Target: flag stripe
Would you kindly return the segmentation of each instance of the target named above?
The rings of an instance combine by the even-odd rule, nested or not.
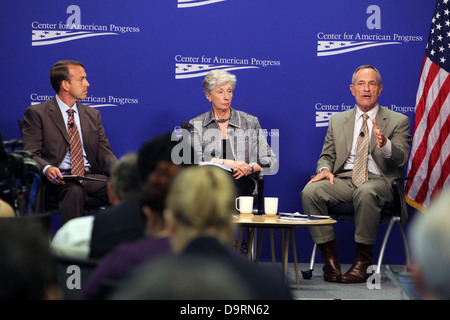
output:
[[[440,70],[436,75],[435,73],[434,62],[430,66],[430,71],[428,72],[427,83],[431,79],[433,79],[433,83],[431,86],[425,85],[425,89],[429,87],[428,94],[424,94],[419,102],[418,107],[421,110],[416,110],[416,115],[415,122],[419,122],[413,132],[413,145],[411,153],[410,166],[409,176],[414,177],[412,180],[409,180],[406,186],[406,191],[408,192],[415,179],[420,179],[422,182],[425,178],[423,170],[427,171],[428,162],[427,155],[428,146],[432,147],[436,139],[429,140],[431,131],[431,138],[439,133],[439,128],[434,126],[439,114],[440,109],[442,105],[437,102],[442,101],[442,96],[447,97],[450,86],[450,79],[447,72]],[[421,174],[416,176],[420,168]],[[445,83],[444,84],[441,89],[441,83]],[[425,103],[421,104],[424,99]],[[422,98],[426,95],[426,99]],[[435,131],[430,130],[434,128]],[[412,193],[415,194],[414,190]]]
[[[440,190],[438,183],[442,170],[442,166],[440,162],[441,158],[441,153],[443,144],[438,142],[442,140],[446,141],[448,136],[449,130],[449,125],[448,121],[444,121],[445,123],[441,130],[442,130],[429,155],[428,167],[426,177],[429,177],[427,183],[423,183],[420,188],[415,199],[421,202],[425,202],[429,189],[433,190],[437,187]],[[442,109],[443,111],[446,109]]]
[[[422,72],[421,81],[419,86],[418,93],[416,99],[418,101],[416,108],[415,121],[414,125],[413,132],[415,132],[422,117],[425,112],[426,102],[428,94],[437,74],[441,68],[435,64],[425,55],[425,64]],[[419,100],[419,93],[422,94]]]
[[[450,171],[450,156],[448,151],[446,155],[442,154],[440,158],[441,165],[441,169],[440,174],[433,189],[431,196],[431,198],[437,195],[442,189],[450,187],[450,181],[448,180],[447,179],[449,175]],[[443,149],[450,150],[450,137],[447,132],[447,137],[446,142],[443,147]],[[446,186],[446,182],[447,180],[447,184]],[[450,119],[447,120],[450,121]]]
[[[442,165],[443,169],[441,175],[437,184],[434,190],[433,189],[433,194],[434,196],[439,193],[440,190],[445,189],[450,189],[450,179],[448,179],[450,174],[450,155],[447,155],[446,159],[444,160]],[[450,147],[450,146],[447,145],[447,147]]]
[[[435,102],[430,110],[427,123],[424,124],[425,128],[425,132],[420,144],[413,158],[413,163],[409,175],[410,176],[414,177],[412,183],[405,188],[409,194],[417,198],[417,199],[421,204],[425,200],[424,187],[421,183],[428,184],[433,182],[430,179],[430,173],[435,163],[431,159],[434,148],[438,148],[436,152],[440,153],[440,148],[439,141],[443,139],[438,139],[440,135],[441,123],[445,123],[445,121],[440,120],[436,114],[439,110],[448,111],[448,108],[440,108],[439,102],[441,98],[438,95]],[[446,79],[446,84],[442,87],[441,94],[447,96],[449,92],[450,77]],[[447,116],[443,116],[443,120],[447,118]],[[413,186],[410,191],[409,186]],[[415,139],[417,142],[417,136]]]

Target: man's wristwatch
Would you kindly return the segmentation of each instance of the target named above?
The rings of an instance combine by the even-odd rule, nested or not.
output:
[[[253,164],[249,164],[249,165],[251,169],[251,173],[255,172],[254,171],[254,169]]]

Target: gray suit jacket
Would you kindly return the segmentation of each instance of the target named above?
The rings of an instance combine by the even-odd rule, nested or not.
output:
[[[380,105],[376,117],[377,126],[392,143],[392,156],[388,159],[384,158],[380,150],[377,146],[374,135],[372,133],[369,150],[382,175],[390,185],[393,179],[404,175],[404,169],[409,157],[411,139],[409,118],[403,114],[390,110]],[[353,141],[354,124],[356,111],[355,108],[334,115],[330,118],[328,130],[320,157],[317,166],[317,170],[323,167],[327,167],[335,174],[341,172],[344,164],[350,153]],[[402,215],[407,213],[402,211]]]
[[[23,149],[29,151],[33,154],[33,158],[38,164],[41,170],[48,165],[59,167],[69,149],[69,138],[65,123],[55,97],[50,100],[44,102],[40,104],[31,106],[26,109],[24,113],[24,125],[22,131]],[[91,165],[91,172],[94,173],[110,175],[110,171],[117,159],[105,135],[104,128],[101,122],[101,116],[99,111],[77,102],[79,113],[84,146],[88,161]]]
[[[228,128],[228,134],[232,149],[234,160],[243,161],[247,163],[256,162],[262,167],[264,174],[276,173],[275,169],[277,165],[277,156],[269,145],[265,135],[260,125],[258,118],[245,112],[231,108],[231,117]],[[220,129],[214,118],[213,110],[212,109],[188,121],[192,127],[191,136],[193,147],[198,159],[202,161],[210,161],[212,157],[217,157],[221,154],[222,146]]]

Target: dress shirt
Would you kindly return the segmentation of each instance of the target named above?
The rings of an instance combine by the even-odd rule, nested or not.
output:
[[[76,103],[71,107],[74,111],[74,119],[76,126],[77,126],[81,141],[83,154],[84,164],[85,170],[89,172],[90,165],[87,159],[86,154],[84,147],[83,137],[82,134],[81,125],[79,117],[79,114]],[[57,94],[55,97],[63,117],[67,129],[68,131],[68,110],[71,108],[61,100]],[[70,150],[66,155],[59,168],[61,172],[64,171],[70,170],[71,167]],[[44,168],[43,173],[45,176],[45,172],[50,165],[49,165]]]
[[[352,148],[350,153],[344,166],[344,170],[352,170],[356,154],[358,137],[360,133],[363,121],[363,112],[358,108],[356,108],[356,112],[354,129],[353,138]],[[369,117],[367,121],[368,128],[369,132],[369,139],[371,139],[373,132],[373,126],[372,119],[375,118],[379,108],[378,104],[377,106],[368,112],[366,113]],[[382,175],[378,167],[374,161],[372,156],[369,152],[368,163],[368,172],[378,175]],[[380,150],[385,158],[389,158],[391,155],[391,141],[387,138],[387,144]]]

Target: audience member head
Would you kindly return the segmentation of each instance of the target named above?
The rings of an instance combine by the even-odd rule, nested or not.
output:
[[[159,162],[162,161],[183,166],[187,166],[198,163],[195,153],[189,141],[179,141],[178,137],[173,137],[173,133],[163,133],[165,134],[158,135],[149,140],[142,145],[138,153],[138,166],[141,178],[144,183],[147,179],[148,175],[152,173],[156,168]]]
[[[141,207],[143,212],[147,219],[147,235],[156,235],[162,232],[166,231],[163,216],[166,203],[166,199],[170,189],[171,184],[177,173],[181,170],[181,166],[175,165],[172,163],[165,161],[160,161],[157,165],[155,170],[149,176],[145,185],[141,198]]]
[[[450,276],[449,272],[450,268],[450,190],[443,193],[433,201],[424,213],[417,213],[410,230],[410,239],[411,247],[414,263],[413,273],[416,286],[423,299],[450,299]]]
[[[171,137],[171,133],[165,133],[154,137],[143,144],[138,152],[138,165],[141,181],[145,183],[149,175],[155,170],[157,166],[160,161],[164,161],[169,163],[173,163],[172,158],[172,149],[177,145],[178,141],[172,141]]]
[[[1,199],[0,200],[0,217],[13,217],[15,216],[15,212],[12,206],[7,202]]]
[[[140,194],[142,186],[141,180],[137,164],[137,154],[133,153],[130,153],[123,156],[116,162],[111,171],[111,177],[108,183],[108,195],[111,204],[117,204],[134,196]]]
[[[231,177],[225,170],[212,166],[194,166],[185,169],[178,174],[173,183],[167,199],[167,209],[165,213],[166,222],[173,230],[173,246],[175,251],[182,251],[185,246],[193,239],[201,235],[212,236],[226,244],[230,244],[232,237],[232,225],[231,221],[234,210],[234,202],[236,191]]]
[[[61,292],[58,287],[56,277],[56,269],[50,251],[48,234],[42,224],[30,218],[0,218],[0,300],[28,300],[61,299]]]

